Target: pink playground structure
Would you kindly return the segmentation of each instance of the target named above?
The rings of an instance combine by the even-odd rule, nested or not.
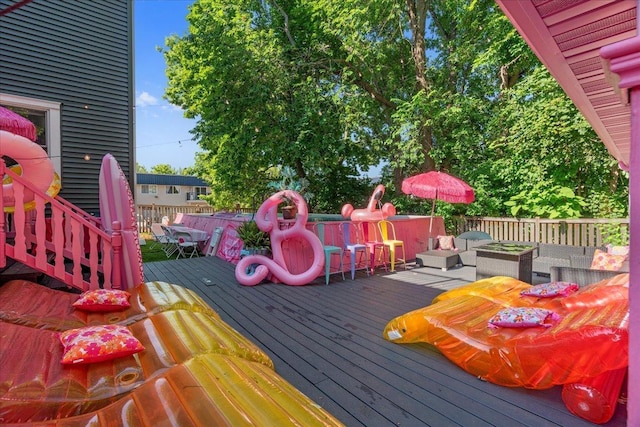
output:
[[[138,243],[138,235],[132,196],[126,179],[114,157],[108,154],[104,158],[100,174],[100,196],[101,218],[95,218],[57,195],[59,188],[59,180],[45,151],[35,141],[35,126],[27,120],[7,109],[0,107],[0,155],[12,158],[17,164],[7,168],[4,160],[0,160],[0,173],[4,176],[0,200],[0,207],[4,213],[0,218],[0,269],[6,266],[8,257],[81,291],[102,287],[106,289],[115,288],[125,289],[133,287],[143,282],[141,258]],[[48,203],[51,214],[46,217],[45,208]]]

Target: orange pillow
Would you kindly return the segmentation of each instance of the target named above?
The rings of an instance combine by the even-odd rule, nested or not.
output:
[[[627,257],[626,255],[611,255],[606,252],[596,248],[590,268],[596,270],[619,271]]]

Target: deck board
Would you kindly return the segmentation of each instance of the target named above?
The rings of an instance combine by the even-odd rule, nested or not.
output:
[[[427,268],[401,269],[393,273],[378,272],[370,277],[360,270],[355,279],[342,281],[339,275],[332,275],[329,286],[325,286],[323,276],[308,287],[266,283],[251,287],[242,286],[234,279],[234,265],[213,256],[183,260],[145,263],[145,278],[178,284],[196,291],[233,327],[264,350],[273,360],[278,373],[348,426],[586,426],[594,425],[570,414],[562,402],[560,387],[542,391],[502,387],[479,380],[454,365],[429,344],[397,345],[382,338],[383,328],[390,319],[428,304],[442,291],[463,285],[469,282],[453,273]],[[625,426],[625,406],[620,406],[609,426]]]

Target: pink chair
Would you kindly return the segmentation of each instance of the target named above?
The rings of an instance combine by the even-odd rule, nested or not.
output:
[[[378,254],[378,264],[382,263],[386,272],[388,270],[386,260],[386,247],[379,235],[377,227],[374,223],[366,222],[361,224],[363,230],[364,242],[370,256],[370,262],[371,274],[373,274],[376,266],[376,254]]]

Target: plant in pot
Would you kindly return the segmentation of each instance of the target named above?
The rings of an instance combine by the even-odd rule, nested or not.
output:
[[[243,242],[244,248],[248,253],[250,255],[257,254],[266,255],[270,252],[271,246],[270,238],[269,234],[259,229],[255,221],[251,220],[243,223],[236,228],[237,235]]]
[[[305,191],[309,185],[309,181],[305,178],[298,178],[293,168],[286,166],[281,168],[279,174],[281,178],[279,181],[273,181],[267,185],[277,191],[290,190],[295,191],[303,196],[307,204],[314,194]],[[291,219],[295,218],[297,212],[297,208],[294,202],[288,198],[284,197],[284,206],[280,208],[284,219]]]

